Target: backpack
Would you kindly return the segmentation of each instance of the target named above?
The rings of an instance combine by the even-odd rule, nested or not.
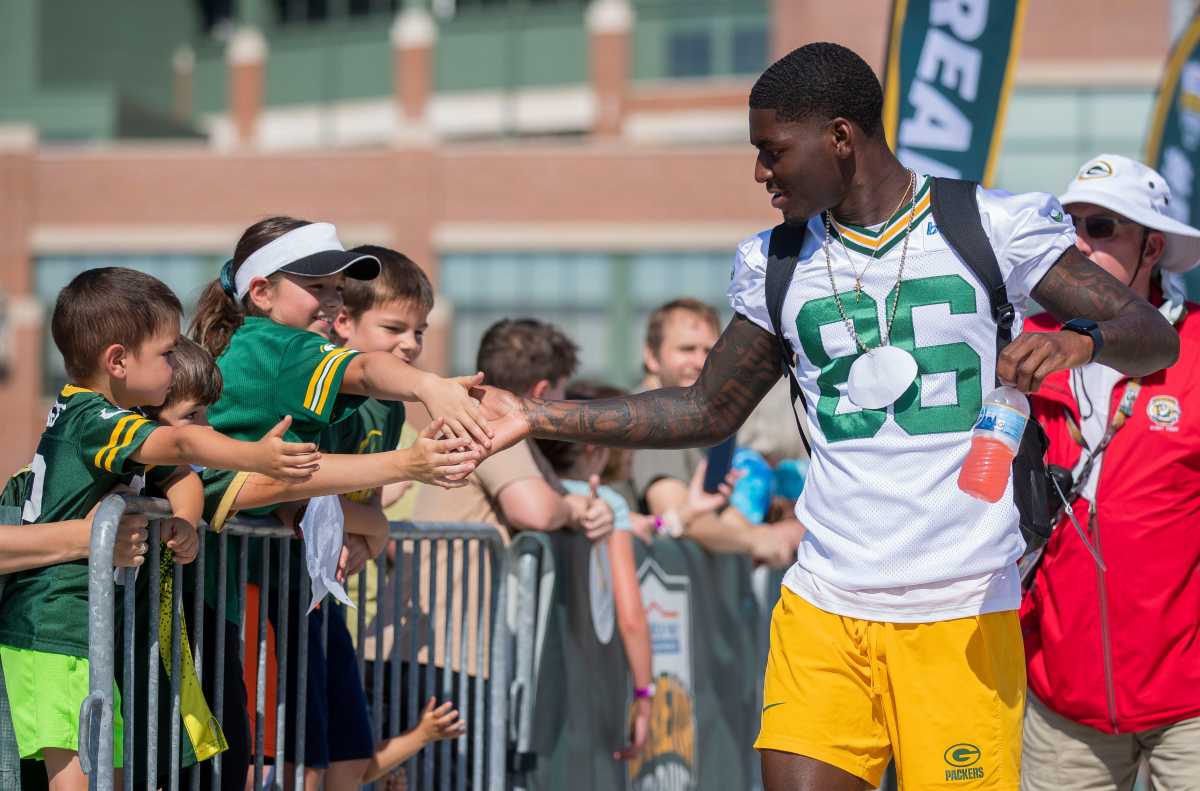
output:
[[[986,287],[993,317],[997,324],[997,355],[1011,340],[1015,309],[1009,299],[995,254],[980,220],[975,182],[931,176],[931,202],[934,221],[948,244]],[[1013,482],[1014,500],[1020,515],[1020,528],[1029,551],[1041,547],[1049,537],[1053,524],[1050,512],[1050,493],[1044,461],[1048,440],[1042,426],[1030,418],[1013,462]],[[784,300],[794,274],[807,226],[794,227],[784,223],[773,228],[769,245],[765,290],[769,317],[777,339],[783,367],[789,378],[793,409],[806,449],[812,450],[795,409],[796,400],[805,403],[802,391],[792,371],[793,351],[783,332],[782,313]]]

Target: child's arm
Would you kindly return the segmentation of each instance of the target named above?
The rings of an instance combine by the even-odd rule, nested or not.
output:
[[[652,683],[652,653],[648,622],[638,583],[632,533],[619,531],[614,533],[609,541],[609,554],[618,627],[633,680],[635,689],[644,689]],[[628,760],[639,754],[647,739],[651,710],[651,701],[647,698],[638,698],[630,728],[629,743],[613,754],[615,760]]]
[[[195,528],[203,516],[204,498],[203,486],[198,475],[188,467],[179,467],[176,473],[162,487],[166,498],[171,506],[173,515],[172,519],[164,523],[160,536],[166,543],[167,547],[173,551],[175,563],[181,564],[193,562],[199,550],[199,539]]]
[[[456,488],[465,485],[465,479],[474,469],[481,454],[478,450],[458,450],[463,441],[454,438],[434,439],[443,424],[440,420],[430,424],[411,447],[387,452],[363,454],[331,454],[322,456],[320,465],[307,480],[285,481],[259,475],[251,475],[237,496],[234,506],[237,510],[255,508],[325,495],[344,494],[364,489],[374,489],[389,483],[406,480],[418,480],[447,488]]]
[[[460,736],[466,732],[466,722],[459,719],[459,713],[450,700],[435,708],[435,699],[431,697],[427,703],[420,722],[415,728],[396,737],[384,740],[377,745],[375,754],[365,770],[362,780],[363,784],[372,782],[384,776],[430,743]]]
[[[341,392],[397,401],[421,401],[434,419],[445,418],[447,432],[463,439],[472,439],[486,449],[491,447],[492,432],[481,414],[478,401],[471,397],[469,389],[483,382],[483,374],[447,379],[418,369],[388,352],[371,352],[356,354],[348,365],[341,386]]]
[[[368,559],[376,557],[385,548],[388,537],[389,524],[379,504],[379,494],[377,490],[368,503],[358,503],[343,497],[341,501],[345,520],[344,527],[345,533],[363,538],[366,542]]]
[[[245,442],[232,439],[208,428],[199,426],[157,426],[131,456],[135,462],[147,465],[173,465],[194,464],[219,469],[242,470],[290,480],[307,478],[312,474],[321,456],[313,443],[286,442],[282,438],[291,423],[291,416],[286,416],[257,442]]]
[[[8,574],[88,558],[92,523],[98,503],[87,516],[81,519],[50,523],[0,526],[0,574]],[[120,519],[113,555],[114,567],[135,567],[143,564],[148,542],[148,519],[144,515],[126,513]]]

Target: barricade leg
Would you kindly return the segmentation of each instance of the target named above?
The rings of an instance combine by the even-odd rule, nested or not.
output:
[[[510,676],[510,645],[511,637],[503,610],[508,594],[508,553],[493,554],[492,569],[492,599],[495,615],[492,621],[490,668],[490,703],[488,789],[506,789],[505,777],[507,748],[506,731],[504,720],[508,707],[507,680]]]
[[[298,626],[296,676],[297,680],[296,721],[296,737],[293,788],[300,789],[304,787],[307,711],[308,654],[310,623],[307,608],[311,595],[311,585],[305,564],[301,563],[297,570],[300,580],[297,595]]]
[[[203,656],[205,621],[204,609],[205,605],[202,593],[206,569],[206,556],[203,532],[200,537],[200,549],[193,563],[195,578],[199,589],[192,592],[193,598],[193,616],[192,620],[193,640],[193,660],[197,683],[203,688],[204,668]],[[200,778],[199,763],[191,773],[190,791],[200,791]]]
[[[223,623],[215,623],[214,650],[214,678],[215,716],[218,722],[224,725],[225,662],[224,663],[226,630]],[[224,620],[227,603],[227,567],[229,536],[223,531],[218,538],[217,594],[215,612],[215,618]],[[212,775],[210,791],[221,791],[222,766],[223,756],[219,753],[212,759]],[[197,591],[198,600],[203,601],[203,592]]]
[[[290,539],[278,539],[280,573],[279,577],[278,606],[278,617],[276,621],[276,636],[278,673],[276,687],[276,718],[275,770],[273,774],[273,790],[283,791],[284,785],[287,710],[288,654],[288,637],[290,616],[289,605]],[[303,719],[305,715],[303,710],[297,709],[296,716]],[[261,606],[266,607],[266,593],[265,588]],[[304,620],[302,610],[298,620]],[[266,540],[268,548],[271,541]]]
[[[410,564],[410,589],[408,626],[409,634],[408,687],[406,721],[411,727],[416,724],[418,711],[419,641],[417,631],[422,619],[422,605],[420,579],[421,556],[427,544],[415,541],[407,541],[405,556]],[[419,787],[424,791],[426,787],[422,784],[418,787],[418,782],[424,778],[418,778],[418,766],[423,760],[419,752],[408,760],[406,769],[409,788],[415,791]]]
[[[270,547],[267,539],[259,539],[264,545],[261,554],[261,569],[257,630],[257,641],[258,645],[255,699],[253,788],[257,791],[262,788],[265,749],[266,703],[267,618],[267,605],[269,598]]]
[[[136,765],[135,744],[135,675],[136,593],[135,589],[136,571],[132,567],[121,572],[123,581],[124,635],[123,651],[125,657],[123,679],[123,714],[125,723],[123,745],[123,788],[127,791],[133,791]]]
[[[178,791],[180,778],[180,756],[181,736],[180,719],[181,697],[182,655],[182,567],[176,563],[172,569],[173,579],[171,610],[171,697],[170,740],[169,787],[170,791]],[[157,664],[147,672],[157,673]]]
[[[148,624],[150,637],[146,658],[147,686],[147,696],[146,717],[147,721],[145,753],[146,767],[146,791],[155,791],[158,787],[158,766],[157,762],[159,737],[158,702],[160,693],[158,668],[160,660],[160,631],[157,623]],[[160,523],[156,520],[150,523],[149,538],[149,553],[146,563],[149,574],[149,591],[156,597],[161,585],[161,566]]]

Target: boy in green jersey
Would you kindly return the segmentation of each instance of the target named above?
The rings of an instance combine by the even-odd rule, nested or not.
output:
[[[22,521],[28,525],[81,519],[118,484],[137,492],[147,479],[158,483],[175,513],[161,534],[179,562],[191,562],[199,546],[194,526],[201,516],[202,492],[197,476],[185,465],[194,462],[222,468],[248,467],[264,474],[304,478],[319,458],[314,445],[281,440],[291,420],[283,420],[258,442],[240,442],[201,428],[163,428],[134,409],[162,403],[172,380],[171,356],[179,333],[181,304],[166,285],[154,278],[125,268],[99,268],[79,274],[58,296],[51,323],[54,342],[63,355],[70,380],[51,409],[30,468],[32,475],[22,507]],[[17,744],[22,757],[44,758],[49,781],[53,789],[84,789],[86,785],[77,754],[80,703],[88,693],[88,567],[80,560],[14,574],[8,581],[0,605],[0,653],[13,712]],[[114,764],[121,766],[122,725],[119,710],[114,712]]]

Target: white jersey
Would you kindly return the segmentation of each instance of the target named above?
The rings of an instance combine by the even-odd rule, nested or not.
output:
[[[796,507],[796,516],[808,529],[784,584],[814,605],[837,614],[879,621],[926,622],[1017,608],[1020,594],[1014,563],[1024,549],[1010,487],[998,503],[988,504],[959,491],[956,478],[970,447],[971,432],[985,394],[994,388],[997,329],[984,285],[948,246],[931,217],[927,178],[921,180],[890,342],[911,352],[918,363],[918,380],[891,406],[881,409],[858,409],[846,396],[847,373],[858,352],[834,301],[822,246],[825,230],[820,217],[811,220],[782,312],[787,337],[796,353],[793,368],[803,391],[813,452],[806,485]],[[979,189],[980,213],[1018,317],[1012,330],[1019,333],[1022,308],[1033,288],[1075,239],[1073,226],[1054,197],[1043,192],[1018,195]],[[829,250],[841,303],[865,345],[875,347],[893,314],[894,292],[909,215],[907,204],[891,220],[870,229],[837,224]],[[735,256],[729,296],[734,310],[773,334],[766,304],[765,276],[771,230],[742,241]],[[862,294],[856,301],[854,267],[861,274]],[[880,240],[878,261],[869,257],[876,240]]]

